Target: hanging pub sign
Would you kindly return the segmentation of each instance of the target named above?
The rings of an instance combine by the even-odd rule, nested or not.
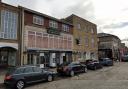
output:
[[[56,35],[60,35],[60,31],[58,29],[49,27],[47,31],[47,33]]]

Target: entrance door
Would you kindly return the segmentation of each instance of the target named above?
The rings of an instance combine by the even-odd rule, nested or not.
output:
[[[6,51],[1,51],[0,56],[0,66],[7,66],[8,64],[8,52]]]
[[[4,47],[0,49],[0,66],[15,66],[16,64],[16,59],[17,55],[16,57],[17,53],[16,49],[15,49],[8,47]]]

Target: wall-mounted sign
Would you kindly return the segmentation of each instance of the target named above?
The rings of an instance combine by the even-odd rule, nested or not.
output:
[[[40,56],[44,56],[44,53],[40,53]]]

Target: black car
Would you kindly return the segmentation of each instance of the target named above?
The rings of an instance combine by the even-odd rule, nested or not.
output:
[[[61,64],[61,65],[57,67],[57,71],[59,74],[63,74],[71,76],[74,76],[74,74],[82,72],[87,72],[87,68],[86,65],[82,64],[78,62],[71,62],[73,63],[65,64]]]
[[[53,80],[54,80],[54,78],[56,74],[55,72],[50,71],[43,69],[40,68],[36,66],[20,66],[22,67],[17,67],[9,68],[9,69],[5,76],[4,83],[5,85],[11,87],[13,89],[23,89],[26,85],[27,84],[38,82],[45,80],[49,81],[49,82]]]
[[[100,58],[99,61],[103,66],[113,66],[113,60],[109,58]]]
[[[86,63],[87,68],[91,70],[101,69],[102,68],[102,64],[97,60],[86,60],[85,65]]]

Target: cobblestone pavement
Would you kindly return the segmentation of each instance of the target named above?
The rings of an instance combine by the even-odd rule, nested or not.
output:
[[[75,76],[71,78],[57,78],[55,81],[51,82],[47,82],[39,83],[32,85],[29,86],[25,89],[128,89],[128,63],[116,63],[114,66],[110,67],[106,67],[102,69],[95,71],[88,71],[88,73],[84,73],[77,76]]]

